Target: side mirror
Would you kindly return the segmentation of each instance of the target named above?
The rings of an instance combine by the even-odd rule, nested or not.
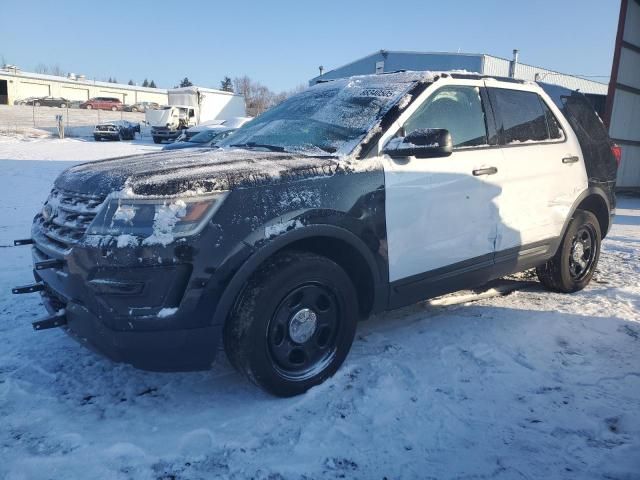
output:
[[[419,129],[412,132],[405,137],[397,137],[390,140],[384,148],[383,153],[393,157],[406,157],[413,156],[417,158],[428,158],[448,156],[452,154],[452,139],[448,129]]]

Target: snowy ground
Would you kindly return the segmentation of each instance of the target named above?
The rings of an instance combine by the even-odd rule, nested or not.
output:
[[[262,393],[235,374],[223,359],[211,372],[176,374],[148,373],[112,363],[82,348],[60,331],[33,332],[29,323],[44,313],[36,296],[11,297],[9,287],[31,281],[29,248],[10,248],[11,240],[28,235],[30,220],[46,196],[55,175],[75,161],[153,150],[154,146],[141,143],[96,143],[73,140],[0,140],[0,479],[84,479],[307,478],[622,479],[640,479],[640,199],[621,198],[615,227],[605,242],[598,273],[588,290],[569,296],[548,293],[522,279],[522,289],[509,295],[455,306],[422,304],[382,315],[361,324],[350,356],[334,378],[302,396],[282,401]]]

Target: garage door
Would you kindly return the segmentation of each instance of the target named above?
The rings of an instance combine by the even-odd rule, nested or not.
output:
[[[76,100],[85,101],[89,99],[89,93],[88,89],[79,88],[73,87],[62,87],[62,94],[61,96],[69,100]]]
[[[20,84],[19,94],[21,98],[34,97],[38,97],[49,96],[50,92],[49,85],[45,84],[31,83],[32,82],[21,81]]]

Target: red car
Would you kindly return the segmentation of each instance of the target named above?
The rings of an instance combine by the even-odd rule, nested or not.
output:
[[[98,109],[107,110],[118,111],[122,110],[123,106],[122,102],[119,99],[111,97],[96,97],[91,99],[90,99],[80,105],[80,108],[87,109]]]

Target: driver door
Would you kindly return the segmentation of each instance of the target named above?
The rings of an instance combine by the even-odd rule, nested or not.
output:
[[[453,153],[448,156],[433,158],[393,158],[383,155],[386,191],[386,214],[390,281],[394,292],[405,298],[403,302],[392,300],[392,304],[408,303],[450,290],[452,279],[492,265],[499,220],[497,198],[500,194],[499,179],[502,172],[494,171],[494,161],[502,155],[491,133],[481,92],[483,82],[474,80],[458,80],[454,83],[445,84],[441,81],[421,105],[417,107],[401,125],[399,135],[404,136],[417,129],[432,128],[445,128],[450,132],[453,142]]]

